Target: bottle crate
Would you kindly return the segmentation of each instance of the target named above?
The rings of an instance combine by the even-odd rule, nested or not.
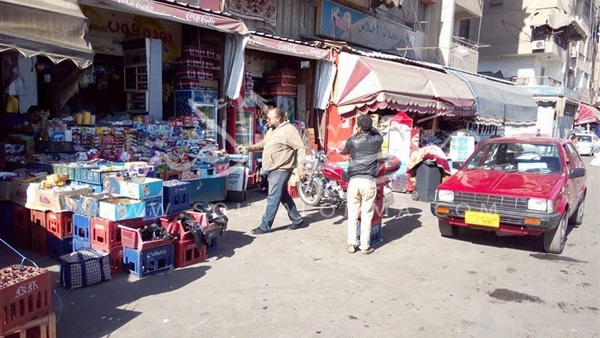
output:
[[[30,246],[32,251],[38,254],[46,257],[48,253],[47,248],[47,229],[36,226],[31,226],[31,236],[30,240],[31,242]]]
[[[179,268],[195,264],[201,262],[205,260],[207,256],[207,249],[205,245],[201,250],[198,250],[197,246],[194,240],[192,238],[191,240],[179,241],[174,243],[175,257],[175,268]]]
[[[61,256],[73,252],[73,237],[60,238],[48,233],[47,236],[47,253],[49,257],[57,259]]]
[[[46,214],[46,228],[49,233],[59,238],[65,238],[73,236],[73,212],[68,211],[62,212],[56,212],[48,211]]]
[[[44,211],[31,209],[30,212],[30,222],[31,226],[40,227],[46,229],[46,212]]]
[[[190,189],[191,185],[189,182],[171,181],[165,181],[163,188],[163,202],[164,212],[166,215],[182,211],[190,208]]]
[[[122,243],[122,229],[117,226],[120,224],[127,224],[133,222],[140,221],[140,218],[118,221],[113,221],[103,218],[97,217],[93,217],[91,221],[90,237],[92,249],[103,250],[109,252],[111,248],[124,245]]]
[[[143,251],[158,247],[161,247],[172,244],[174,240],[173,238],[167,238],[147,241],[143,241],[141,231],[144,227],[153,223],[157,223],[153,220],[147,220],[145,221],[132,222],[125,224],[119,224],[118,227],[121,228],[122,234],[122,245],[126,248],[133,249],[139,251]]]
[[[0,201],[0,238],[8,242],[12,242],[13,238],[13,214],[12,210],[13,210],[11,201]]]
[[[125,247],[123,250],[123,260],[125,269],[134,275],[141,278],[150,275],[168,271],[174,268],[174,249],[172,244],[164,246],[156,247],[151,249],[140,251]]]
[[[39,337],[50,338],[56,338],[56,315],[52,312],[48,312],[46,315],[42,315],[23,324],[13,328],[5,332],[0,333],[0,338],[35,338]]]
[[[18,247],[22,249],[29,250],[31,247],[31,228],[30,223],[31,213],[29,209],[17,203],[13,202],[12,204],[13,222],[13,243]]]
[[[51,276],[48,270],[25,266],[14,265],[0,270],[0,280],[4,281],[0,286],[0,333],[4,333],[25,324],[29,321],[51,310],[52,306]]]
[[[90,231],[91,221],[91,217],[81,215],[73,214],[73,251],[79,251],[77,250],[87,249],[91,248]]]

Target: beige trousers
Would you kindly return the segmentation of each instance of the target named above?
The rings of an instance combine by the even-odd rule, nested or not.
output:
[[[360,218],[360,250],[366,250],[370,247],[371,227],[371,221],[373,216],[375,199],[377,190],[375,178],[352,178],[349,183],[347,194],[348,224],[348,245],[358,245],[358,224]]]

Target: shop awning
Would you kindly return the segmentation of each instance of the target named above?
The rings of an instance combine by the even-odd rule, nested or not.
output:
[[[69,59],[76,63],[78,67],[85,68],[91,64],[94,53],[90,45],[86,42],[85,37],[87,30],[87,19],[83,14],[76,0],[56,0],[52,1],[30,0],[0,0],[0,52],[13,49],[17,50],[27,57],[38,55],[44,55],[56,63]]]
[[[475,97],[477,109],[476,118],[480,123],[499,126],[526,126],[535,125],[537,120],[537,103],[531,94],[522,88],[509,84],[496,81],[481,76],[455,71],[447,70],[467,83],[472,91]]]
[[[333,60],[330,49],[318,47],[313,44],[271,35],[255,32],[251,32],[251,36],[246,48],[298,57],[306,59],[327,60]]]
[[[590,123],[600,123],[600,110],[592,106],[582,103],[579,104],[578,116],[576,120],[575,119],[575,124],[578,125]]]
[[[151,17],[155,17],[187,24],[204,28],[211,29],[227,33],[238,33],[244,35],[250,33],[243,22],[239,20],[221,13],[190,6],[186,4],[146,0],[80,0],[80,2],[87,5],[100,7],[112,10],[116,10]]]
[[[414,111],[424,114],[453,115],[473,115],[475,111],[475,99],[466,83],[453,76],[433,70],[394,62],[366,57],[342,52],[338,58],[338,70],[331,102],[337,106],[339,115],[365,113],[385,108],[401,111]]]

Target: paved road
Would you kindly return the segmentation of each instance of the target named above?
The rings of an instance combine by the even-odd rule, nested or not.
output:
[[[345,220],[343,212],[327,215],[328,210],[309,208],[303,211],[311,226],[295,231],[284,229],[289,222],[281,209],[276,222],[282,229],[257,237],[249,235],[249,230],[258,225],[264,206],[264,195],[251,193],[248,204],[230,210],[230,230],[220,241],[217,255],[204,263],[136,281],[123,273],[108,283],[71,292],[56,286],[63,304],[55,307],[60,316],[58,327],[59,337],[77,338],[114,337],[353,337],[365,335],[383,337],[600,337],[600,220],[597,209],[600,204],[600,167],[588,167],[589,190],[584,224],[570,231],[564,253],[558,256],[544,254],[539,239],[527,237],[498,237],[492,233],[462,231],[458,239],[441,238],[427,203],[412,201],[409,195],[397,194],[394,217],[385,218],[382,233],[383,240],[372,255],[348,254],[345,250]],[[43,264],[53,261],[39,259]]]

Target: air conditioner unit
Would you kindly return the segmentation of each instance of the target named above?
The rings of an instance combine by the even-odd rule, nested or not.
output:
[[[533,41],[532,42],[532,51],[544,51],[545,49],[546,41],[544,40],[535,40]]]

